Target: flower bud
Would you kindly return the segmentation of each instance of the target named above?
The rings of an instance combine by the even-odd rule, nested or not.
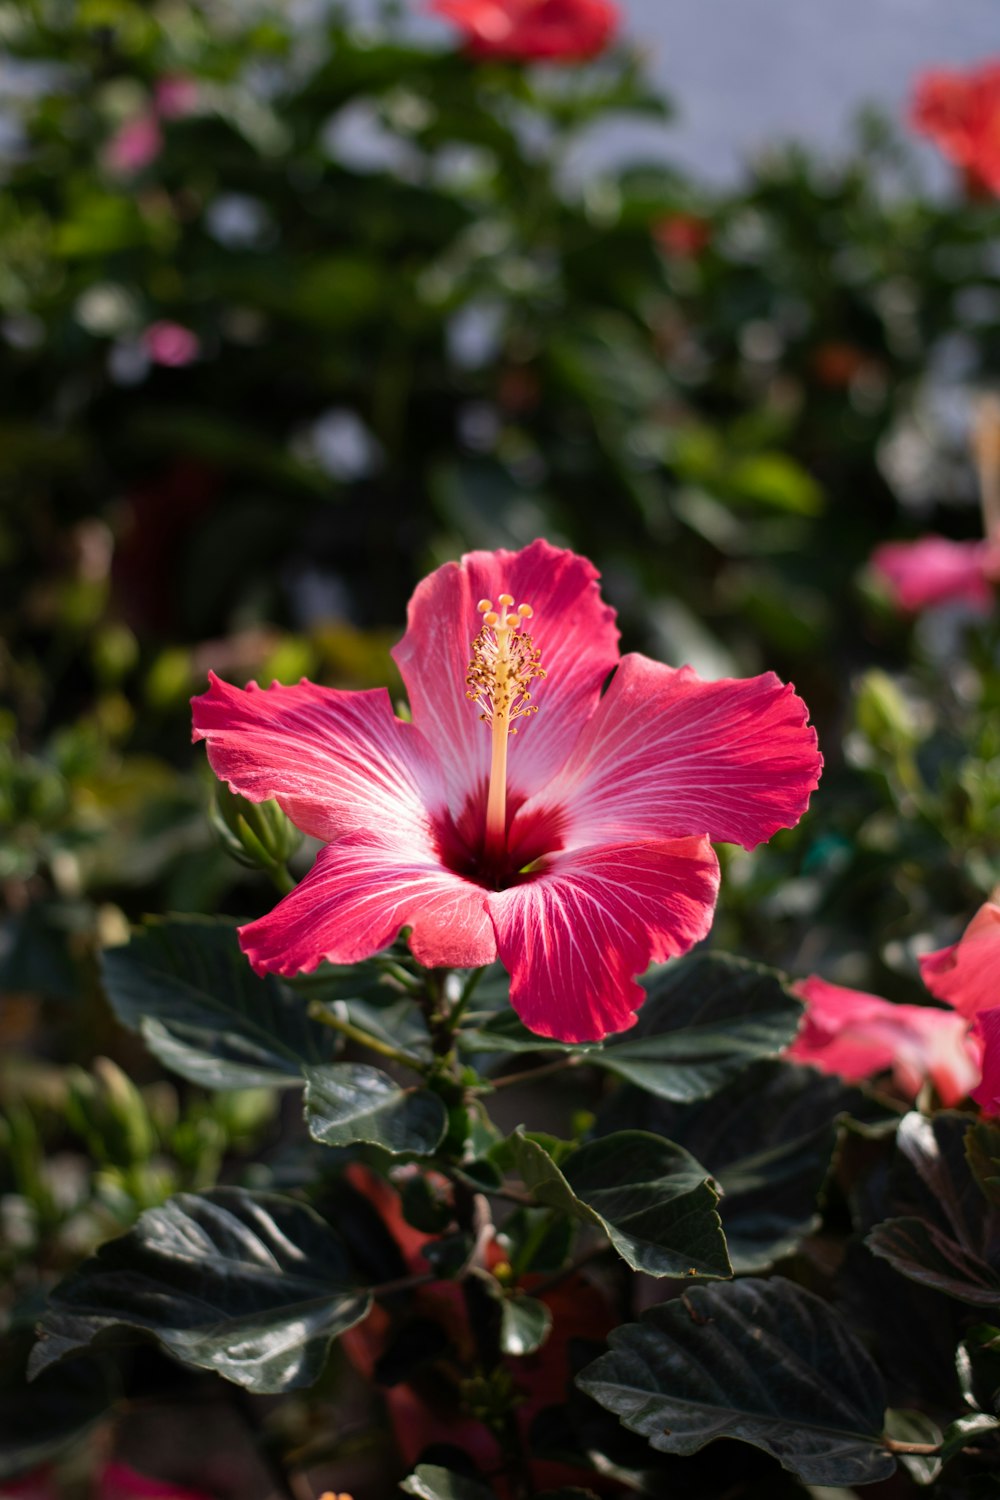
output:
[[[96,1161],[124,1169],[147,1163],[157,1148],[156,1135],[140,1092],[117,1064],[107,1058],[100,1057],[95,1060],[91,1074],[75,1068],[68,1078],[67,1116],[71,1127],[85,1139]]]
[[[274,800],[254,804],[234,793],[222,782],[215,790],[210,816],[211,823],[223,846],[232,857],[244,866],[269,870],[283,867],[299,846],[302,836]]]

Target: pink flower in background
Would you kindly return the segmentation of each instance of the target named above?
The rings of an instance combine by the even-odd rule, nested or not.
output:
[[[980,1013],[976,1022],[976,1032],[982,1042],[982,1081],[972,1092],[972,1097],[988,1115],[1000,1115],[1000,1006]]]
[[[935,70],[927,72],[917,81],[911,113],[913,127],[934,141],[948,159],[964,173],[972,192],[1000,194],[1000,62],[999,58],[967,71]]]
[[[157,364],[169,367],[180,367],[188,365],[197,359],[200,348],[197,336],[184,326],[167,320],[162,320],[149,325],[142,334],[142,343],[150,359]]]
[[[711,222],[702,216],[688,212],[677,211],[662,218],[653,226],[654,237],[665,254],[673,259],[684,260],[697,259],[707,247],[711,239]]]
[[[193,78],[179,74],[162,76],[154,83],[154,99],[157,112],[164,120],[173,120],[186,117],[196,109],[198,102],[198,84]]]
[[[105,144],[103,158],[106,168],[116,176],[131,176],[140,172],[160,155],[163,147],[163,135],[157,119],[153,113],[142,113],[125,122]]]
[[[611,0],[431,0],[430,9],[462,28],[470,51],[478,57],[502,57],[521,60],[580,61],[596,56],[609,45],[619,25],[619,12]]]
[[[923,956],[920,960],[921,974],[925,984],[933,995],[951,1006],[964,1017],[971,1018],[1000,1004],[1000,904],[990,900],[982,905],[957,943]]]
[[[596,571],[587,560],[538,540],[519,552],[476,552],[438,569],[419,585],[410,603],[407,632],[394,653],[408,692],[413,722],[395,717],[387,691],[345,692],[312,685],[235,688],[212,676],[208,692],[193,700],[195,739],[205,739],[214,772],[251,801],[275,798],[298,826],[325,843],[311,872],[272,913],[241,928],[241,943],[256,970],[288,975],[313,969],[324,960],[350,964],[386,948],[406,926],[413,954],[424,965],[472,967],[500,958],[511,975],[511,1003],[532,1030],[570,1042],[589,1041],[630,1026],[644,993],[634,980],[649,964],[686,951],[710,930],[720,877],[711,839],[753,847],[802,817],[822,765],[804,704],[773,675],[709,682],[634,654],[619,658],[613,611],[600,600]]]
[[[807,1007],[799,1034],[786,1056],[854,1082],[891,1070],[899,1092],[914,1099],[927,1079],[932,1082],[946,1108],[965,1098],[980,1078],[979,1045],[969,1034],[969,1023],[960,1015],[929,1006],[895,1004],[873,995],[833,984],[813,975],[794,988]]]
[[[1000,578],[1000,545],[990,541],[954,541],[943,537],[930,535],[911,542],[892,542],[878,546],[871,559],[872,569],[887,587],[897,607],[909,613],[916,613],[933,606],[949,602],[963,602],[984,613],[991,611],[995,601],[994,585]]]

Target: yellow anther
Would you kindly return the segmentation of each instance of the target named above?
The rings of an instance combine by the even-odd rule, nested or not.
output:
[[[505,593],[499,596],[499,602],[501,606],[510,607],[515,603],[513,596]]]
[[[494,627],[499,623],[499,616],[496,611],[490,610],[484,614],[484,622],[487,626]]]
[[[492,602],[488,599],[483,598],[478,603],[476,607],[479,614],[484,614],[492,610]]]
[[[533,608],[528,604],[523,603],[518,606],[517,613],[523,619],[528,619],[533,617]]]

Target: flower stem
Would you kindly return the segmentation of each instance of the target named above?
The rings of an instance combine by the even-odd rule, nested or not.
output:
[[[485,972],[486,965],[471,971],[463,986],[460,996],[448,1016],[448,1023],[453,1033],[458,1028],[462,1017],[472,997],[476,987]]]
[[[416,1073],[424,1075],[427,1070],[424,1064],[417,1058],[369,1034],[349,1021],[338,1016],[317,1001],[312,1001],[309,1006],[308,1011],[309,1017],[337,1031],[350,1040],[386,1058],[405,1066]]]

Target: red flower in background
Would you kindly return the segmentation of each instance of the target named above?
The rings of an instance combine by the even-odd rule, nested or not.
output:
[[[430,9],[462,28],[470,52],[479,57],[499,57],[523,60],[580,61],[596,56],[610,44],[619,24],[619,12],[611,0],[431,0]]]
[[[971,191],[975,193],[1000,194],[1000,59],[966,71],[936,70],[924,74],[917,82],[910,118],[915,129],[931,138],[948,158],[963,171]]]
[[[891,1070],[900,1093],[914,1099],[927,1079],[932,1082],[946,1108],[965,1098],[980,1078],[980,1047],[970,1035],[968,1022],[963,1016],[931,1006],[896,1004],[873,995],[833,984],[813,975],[794,988],[807,1007],[799,1034],[786,1056],[854,1082]]]
[[[667,256],[679,260],[696,260],[707,247],[711,239],[711,222],[704,217],[690,212],[677,211],[658,220],[653,229],[654,238]]]
[[[887,588],[895,605],[906,613],[917,613],[940,604],[962,602],[982,613],[988,613],[995,603],[995,586],[1000,580],[1000,545],[990,540],[955,541],[939,536],[930,535],[911,542],[891,542],[880,545],[871,556],[871,568]]]
[[[409,926],[411,951],[424,966],[476,967],[499,958],[511,975],[511,1002],[528,1028],[567,1042],[591,1041],[632,1025],[644,994],[634,979],[652,963],[685,952],[710,930],[720,876],[710,839],[753,847],[802,817],[823,765],[803,702],[773,675],[708,682],[632,653],[619,660],[613,611],[600,600],[596,571],[587,560],[539,540],[519,552],[478,552],[440,568],[420,584],[411,600],[407,633],[394,653],[408,692],[412,722],[395,717],[386,691],[344,692],[310,684],[240,690],[211,675],[209,691],[193,700],[194,739],[205,739],[215,773],[252,802],[275,798],[295,824],[324,843],[312,871],[272,913],[240,929],[240,943],[257,971],[292,975],[328,961],[350,964],[378,953]],[[525,633],[534,615],[538,645]]]

